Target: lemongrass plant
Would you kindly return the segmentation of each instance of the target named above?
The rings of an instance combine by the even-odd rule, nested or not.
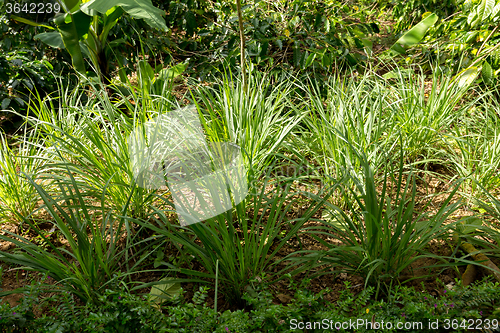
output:
[[[357,177],[347,169],[343,175],[356,183],[355,189],[345,185],[346,181],[342,179],[337,181],[338,186],[346,197],[347,208],[343,209],[330,203],[325,205],[329,218],[325,218],[322,226],[304,228],[303,231],[313,236],[327,250],[310,250],[302,251],[287,258],[298,265],[308,264],[315,274],[344,272],[362,277],[366,285],[376,286],[377,293],[386,292],[399,283],[399,279],[404,272],[409,270],[414,262],[422,258],[435,258],[437,263],[419,269],[455,264],[447,261],[445,257],[430,253],[426,248],[430,241],[449,238],[449,232],[457,222],[447,223],[451,214],[460,207],[460,202],[451,203],[458,186],[451,192],[436,213],[430,216],[425,211],[426,205],[421,212],[415,209],[416,197],[416,188],[415,179],[411,174],[404,180],[404,166],[402,154],[398,168],[388,165],[384,168],[382,192],[378,194],[374,172],[365,154],[358,152],[351,146],[354,153],[358,156],[363,172],[363,177]]]
[[[421,71],[411,71],[410,75],[403,75],[402,70],[396,70],[397,76],[393,85],[389,88],[391,92],[388,96],[389,100],[388,104],[395,116],[393,125],[403,137],[402,143],[406,161],[410,163],[420,160],[429,160],[444,159],[449,151],[449,139],[453,132],[453,128],[459,124],[467,109],[474,103],[475,99],[465,101],[464,97],[469,90],[472,81],[454,79],[445,75],[438,75],[435,70],[429,79]]]
[[[99,296],[107,289],[116,288],[125,283],[132,273],[136,272],[151,252],[150,248],[155,242],[150,238],[141,240],[131,233],[131,227],[126,215],[126,206],[117,214],[107,207],[104,194],[100,199],[100,204],[96,206],[91,205],[68,170],[67,171],[70,182],[53,179],[59,190],[57,197],[53,197],[41,186],[28,177],[31,184],[45,204],[41,207],[50,215],[51,219],[45,221],[26,219],[25,221],[42,241],[42,246],[18,234],[6,231],[0,238],[4,241],[15,243],[16,247],[15,251],[0,251],[0,260],[19,266],[16,269],[24,269],[47,274],[56,283],[43,286],[43,290],[56,292],[67,291],[85,302],[98,303]],[[53,231],[48,231],[39,227],[40,222],[53,224]],[[1,295],[24,292],[25,287],[4,292]]]
[[[353,145],[366,153],[370,162],[374,165],[376,169],[390,162],[390,152],[394,149],[395,143],[394,137],[398,130],[393,127],[394,115],[387,103],[389,93],[386,88],[385,83],[373,72],[368,72],[358,79],[353,76],[334,76],[326,83],[309,80],[308,84],[297,84],[299,93],[305,95],[294,97],[297,104],[293,106],[295,113],[303,117],[302,123],[294,132],[293,142],[289,144],[295,155],[303,163],[309,163],[308,170],[324,184],[331,183],[332,178],[337,178],[346,167],[358,176],[362,176],[361,167],[357,158],[352,152],[343,136],[347,137]]]
[[[27,180],[26,175],[34,178],[46,162],[43,150],[34,143],[30,142],[27,135],[23,136],[17,148],[11,148],[8,143],[4,134],[0,133],[0,142],[1,146],[0,153],[0,223],[9,221],[20,223],[34,211],[40,198],[34,186]],[[36,141],[36,138],[32,140]]]
[[[499,226],[500,222],[500,199],[497,194],[493,194],[480,184],[477,185],[486,199],[484,200],[478,199],[474,199],[474,203],[478,205],[486,214],[482,216],[477,216],[477,215],[469,217],[458,226],[457,231],[457,235],[467,242],[474,245],[479,254],[481,252],[492,257],[500,257],[500,230]]]
[[[296,192],[291,189],[291,185],[297,179],[293,177],[284,179],[279,183],[271,180],[271,168],[267,168],[263,181],[255,179],[253,172],[249,178],[256,182],[263,182],[263,187],[250,186],[250,192],[244,201],[223,213],[203,221],[186,226],[180,226],[170,221],[165,211],[159,210],[147,221],[136,221],[136,223],[153,230],[155,234],[162,235],[182,252],[193,257],[205,270],[203,271],[177,267],[167,263],[169,272],[186,274],[197,279],[208,279],[213,283],[217,273],[220,289],[233,304],[244,306],[243,294],[253,279],[271,281],[283,278],[283,272],[288,269],[279,267],[282,260],[277,254],[317,212],[332,193],[331,188],[325,189],[317,195]],[[311,199],[308,206],[300,216],[293,219],[290,215],[300,193],[307,196]],[[161,198],[171,206],[175,206],[165,197]]]

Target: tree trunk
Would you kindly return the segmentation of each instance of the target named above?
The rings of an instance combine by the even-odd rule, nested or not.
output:
[[[246,76],[245,59],[245,41],[243,23],[242,15],[241,2],[240,0],[236,0],[237,5],[238,19],[239,23],[240,41],[240,64],[242,72],[243,88],[246,93],[247,90],[247,80]]]

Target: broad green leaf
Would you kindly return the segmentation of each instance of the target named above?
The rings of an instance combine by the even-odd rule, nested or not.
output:
[[[38,39],[45,43],[46,44],[54,48],[64,49],[65,48],[61,35],[58,31],[53,31],[55,32],[47,32],[38,34],[34,36],[34,39]]]
[[[477,14],[473,23],[472,24],[473,27],[483,20],[484,17],[483,16],[485,11],[486,3],[487,0],[482,0],[475,10]]]
[[[474,26],[477,25],[478,22],[482,21],[485,7],[486,3],[486,0],[482,0],[479,5],[475,8],[476,15],[474,21],[471,23],[473,27]]]
[[[138,72],[138,82],[140,87],[143,88],[149,87],[149,86],[154,79],[154,71],[147,61],[143,60],[140,60],[138,64],[139,71]]]
[[[465,41],[466,43],[470,43],[474,41],[479,33],[479,31],[469,31],[471,32],[467,32],[467,34],[465,36]]]
[[[474,27],[482,22],[486,21],[493,12],[495,5],[495,1],[493,0],[482,0],[480,4],[472,10],[468,17],[467,22],[471,25],[469,26]]]
[[[80,5],[80,0],[63,0],[64,4],[69,12],[73,12],[77,10],[78,8],[79,3]]]
[[[406,52],[406,51],[403,47],[403,46],[396,43],[397,44],[394,44],[391,48],[391,50],[393,50],[397,52],[397,53],[394,53],[393,51],[394,56],[395,55],[398,53],[401,54],[405,54]]]
[[[163,80],[170,80],[175,78],[183,73],[187,67],[187,63],[180,63],[170,68],[166,68],[161,70],[157,79],[158,80],[162,79]]]
[[[170,277],[165,277],[159,281],[164,283],[158,284],[153,286],[150,291],[151,299],[154,303],[153,305],[159,309],[160,304],[166,300],[174,297],[180,294],[181,288],[180,283],[171,283],[167,281],[174,279]]]
[[[491,66],[486,60],[483,64],[482,70],[481,72],[483,79],[485,83],[491,83],[493,80],[493,71]]]
[[[361,49],[365,46],[364,45],[362,41],[358,38],[353,38],[354,42],[356,46],[356,48]]]
[[[397,53],[402,54],[406,53],[404,48],[410,47],[420,42],[424,36],[428,29],[436,23],[438,19],[437,15],[433,13],[424,19],[419,23],[408,31],[401,37],[398,40],[391,48],[391,50]]]
[[[64,24],[72,25],[74,22],[75,30],[79,41],[84,35],[88,33],[92,19],[91,17],[81,11],[77,11],[73,13],[68,13],[64,14]],[[63,18],[56,18],[56,23],[62,25]]]
[[[482,226],[483,221],[479,218],[475,217],[471,217],[462,222],[458,225],[458,230],[463,234],[469,234],[475,232],[478,228]]]
[[[42,24],[20,17],[13,15],[11,15],[11,19],[19,22],[27,24],[33,26],[38,26],[46,28],[51,30],[55,30],[53,27]]]
[[[24,106],[25,102],[20,98],[19,97],[15,97],[14,99],[20,106]]]
[[[121,39],[118,39],[108,42],[107,46],[108,45],[110,47],[115,47],[123,44],[127,44],[127,41],[125,39],[119,38]]]
[[[500,1],[493,9],[491,15],[491,19],[495,21],[496,21],[495,18],[497,18],[499,13],[500,13]]]
[[[422,14],[422,19],[424,19],[433,13],[431,12],[426,12]]]
[[[305,68],[309,67],[312,63],[314,60],[316,56],[316,53],[311,53],[307,58],[305,65]]]
[[[118,20],[123,14],[124,12],[122,8],[118,7],[114,7],[108,11],[104,20],[104,27],[99,39],[101,40],[101,42],[105,41],[109,32],[113,26],[115,26]]]
[[[474,28],[475,24],[476,23],[472,24],[477,20],[478,16],[477,10],[475,7],[469,14],[467,17],[467,24]]]
[[[454,81],[455,82],[457,82],[458,88],[463,88],[467,87],[474,82],[478,75],[479,71],[478,67],[471,67],[462,71],[455,76]]]
[[[65,46],[72,58],[72,62],[75,70],[85,75],[85,65],[82,52],[79,41],[81,37],[88,32],[92,18],[79,10],[72,14],[70,13],[57,16],[55,20],[62,37]],[[70,18],[69,23],[66,23],[68,15]]]
[[[373,46],[373,42],[367,38],[361,38],[361,40],[364,46],[365,50],[365,52],[369,55],[373,54],[372,53]]]
[[[261,45],[262,47],[260,52],[260,56],[263,57],[265,57],[267,54],[268,49],[269,45],[269,42],[268,41],[264,41]]]
[[[324,67],[328,67],[332,64],[332,60],[329,52],[325,52],[323,56],[322,57],[322,64]]]
[[[353,55],[349,53],[345,55],[346,59],[348,60],[350,65],[354,65],[358,63],[358,59],[353,56]]]
[[[194,29],[197,27],[197,23],[196,18],[193,13],[194,12],[188,11],[187,11],[184,16],[184,18],[186,22],[186,31],[188,35],[192,35],[194,33]]]
[[[495,0],[483,0],[482,3],[483,10],[482,15],[482,21],[486,21],[492,13],[495,6]]]
[[[158,29],[167,31],[168,29],[163,18],[164,12],[161,10],[153,6],[151,0],[109,0],[105,1],[95,0],[91,0],[84,3],[80,8],[84,13],[90,14],[92,10],[94,10],[104,15],[108,10],[116,6],[119,6],[133,18],[138,19],[142,19],[150,26]]]

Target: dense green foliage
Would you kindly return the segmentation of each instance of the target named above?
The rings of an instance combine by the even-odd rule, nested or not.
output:
[[[0,234],[0,240],[15,247],[0,249],[0,261],[44,279],[1,294],[25,293],[19,306],[0,306],[0,330],[7,332],[260,332],[290,332],[296,323],[364,319],[371,322],[406,322],[486,319],[497,317],[498,285],[487,283],[462,288],[460,280],[435,294],[406,287],[416,269],[434,276],[447,269],[458,276],[463,265],[485,266],[459,248],[464,241],[494,260],[499,257],[500,113],[498,76],[500,72],[500,2],[492,0],[462,1],[356,2],[292,0],[242,2],[247,78],[243,81],[238,16],[233,1],[176,0],[168,1],[62,1],[59,15],[32,15],[19,6],[0,0],[0,98],[3,120],[15,117],[23,123],[15,132],[0,133],[0,224],[14,226]],[[146,131],[154,120],[171,114],[192,111],[199,119],[201,136],[209,143],[230,142],[241,151],[249,195],[224,212],[190,225],[182,225],[172,183],[156,189],[141,185],[131,151],[135,136],[151,146],[156,144]],[[318,277],[332,279],[344,274],[362,280],[363,291],[355,295],[348,281],[334,303],[325,301],[328,289],[313,295],[307,284]],[[287,305],[276,305],[274,289],[287,282],[294,297]],[[196,289],[191,303],[182,300],[186,284]],[[436,243],[450,249],[450,254],[435,253]],[[164,170],[164,158],[147,167]],[[226,312],[221,311],[218,295],[224,295]],[[226,182],[228,193],[236,191]]]
[[[396,332],[396,325],[408,325],[406,331],[411,332],[431,332],[436,330],[435,326],[429,327],[430,323],[438,323],[439,331],[466,332],[470,325],[493,328],[498,327],[498,321],[495,323],[500,296],[498,283],[483,282],[469,287],[457,286],[451,290],[443,289],[441,296],[433,296],[428,293],[411,288],[398,288],[391,293],[388,302],[369,300],[374,291],[371,287],[355,295],[346,282],[346,290],[340,294],[336,302],[327,302],[324,296],[330,292],[326,290],[316,295],[302,290],[295,290],[294,299],[287,305],[277,305],[272,303],[271,294],[267,288],[243,295],[251,309],[250,313],[240,310],[228,310],[219,314],[206,305],[207,289],[200,288],[189,302],[179,298],[165,306],[160,311],[152,307],[149,299],[131,294],[125,291],[106,290],[100,298],[101,304],[98,308],[93,305],[77,306],[69,294],[63,294],[53,297],[42,299],[34,283],[20,304],[13,308],[3,305],[0,309],[0,332],[183,332],[293,332],[300,328],[313,332],[322,332],[326,330],[336,330],[339,325],[348,325],[360,332],[368,332],[373,325],[383,325],[385,332]],[[35,307],[39,309],[43,307],[52,315],[35,319],[33,311]],[[388,328],[390,324],[394,325],[393,329]]]
[[[2,110],[11,109],[18,111],[27,109],[27,104],[30,99],[31,92],[37,91],[40,95],[44,96],[58,89],[58,84],[66,85],[71,81],[67,74],[71,69],[67,62],[68,58],[62,53],[45,46],[41,41],[34,39],[35,35],[44,29],[40,27],[28,27],[24,24],[16,22],[10,19],[10,15],[6,13],[5,1],[0,1],[0,101]]]
[[[436,61],[444,73],[455,73],[472,64],[481,69],[485,83],[492,83],[498,75],[500,65],[498,44],[500,33],[496,27],[500,18],[500,4],[493,0],[436,2],[419,0],[393,4],[380,1],[377,6],[365,1],[353,6],[337,1],[313,1],[295,0],[291,2],[260,1],[243,4],[244,33],[246,41],[246,56],[260,68],[313,70],[327,73],[346,66],[360,69],[367,63],[387,60],[383,52],[407,30],[434,12],[438,22],[432,23],[422,44],[406,52],[401,62],[421,63],[428,70],[428,60]],[[59,74],[61,65],[72,59],[80,73],[86,74],[84,58],[91,60],[90,75],[94,72],[108,82],[118,75],[123,83],[142,53],[147,56],[153,66],[177,60],[190,61],[189,70],[203,80],[218,73],[213,69],[221,69],[223,63],[233,69],[238,69],[239,49],[238,25],[234,3],[230,1],[197,1],[178,0],[152,3],[167,13],[161,19],[161,12],[147,7],[155,16],[150,18],[145,12],[148,1],[141,1],[141,10],[130,15],[128,7],[105,14],[107,9],[114,8],[112,2],[101,8],[92,1],[81,9],[61,7],[71,18],[76,12],[75,20],[81,28],[75,35],[62,38],[69,23],[55,20],[49,15],[34,15],[27,12],[9,13],[2,11],[3,49],[8,52],[14,45],[31,44],[29,53],[20,48],[2,60],[6,69],[0,78],[4,83],[4,107],[11,100],[18,104],[23,103],[6,92],[9,86],[23,96],[32,85],[53,92],[54,85],[47,73],[47,68]],[[52,49],[50,57],[43,57],[45,47],[41,41],[55,47],[69,47],[69,54],[64,50]],[[379,24],[381,18],[398,22],[394,27]],[[98,8],[99,15],[88,16],[92,7]],[[47,26],[27,27],[23,22]],[[5,2],[1,1],[0,7],[5,8]],[[420,40],[424,35],[413,36]]]

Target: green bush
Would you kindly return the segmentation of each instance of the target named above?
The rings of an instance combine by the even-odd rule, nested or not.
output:
[[[65,293],[47,298],[40,298],[39,283],[34,283],[17,306],[11,307],[7,304],[0,305],[0,332],[110,332],[222,332],[295,332],[299,329],[315,332],[336,331],[338,325],[353,323],[357,332],[371,332],[373,325],[384,323],[384,332],[397,332],[395,325],[409,325],[408,332],[436,332],[435,323],[439,324],[439,331],[466,332],[469,325],[479,323],[485,329],[488,322],[492,330],[499,314],[500,290],[498,283],[485,281],[465,287],[458,284],[451,289],[441,289],[439,296],[434,296],[425,291],[406,287],[393,289],[387,298],[379,301],[372,300],[373,288],[369,287],[355,296],[348,281],[336,302],[325,301],[324,295],[331,292],[327,289],[315,295],[304,289],[295,289],[295,295],[287,306],[274,304],[268,288],[260,285],[245,294],[249,309],[217,313],[206,305],[207,288],[201,288],[195,293],[191,302],[172,303],[163,305],[161,311],[152,306],[149,299],[120,290],[106,290],[101,299],[100,305],[76,305],[72,297]],[[34,308],[44,309],[44,315],[36,318],[34,314]],[[394,325],[391,330],[387,323]],[[358,319],[363,322],[358,326]]]

